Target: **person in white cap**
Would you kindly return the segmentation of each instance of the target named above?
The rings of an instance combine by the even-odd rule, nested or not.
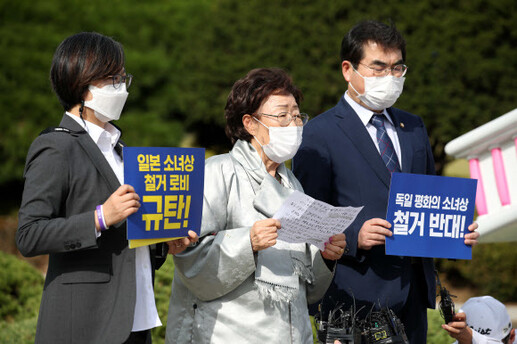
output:
[[[515,329],[512,328],[511,320],[505,307],[501,302],[490,296],[482,296],[468,299],[458,313],[454,315],[453,322],[441,325],[449,334],[449,335],[457,340],[454,344],[483,344],[500,343],[509,344],[514,343],[515,337]]]

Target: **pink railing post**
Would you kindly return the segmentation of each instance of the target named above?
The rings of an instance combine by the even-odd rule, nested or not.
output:
[[[478,215],[484,215],[488,213],[486,199],[483,184],[479,163],[479,161],[477,158],[469,159],[469,165],[470,175],[472,179],[477,179],[476,206]]]
[[[511,203],[510,196],[506,176],[504,164],[501,148],[498,147],[491,150],[493,166],[496,183],[497,188],[500,200],[502,205],[508,205]]]

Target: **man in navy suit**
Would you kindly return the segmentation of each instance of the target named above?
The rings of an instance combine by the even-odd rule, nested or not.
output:
[[[434,161],[425,126],[421,118],[409,113],[392,107],[401,93],[407,69],[405,62],[405,40],[395,27],[372,21],[365,21],[356,25],[343,38],[341,49],[342,73],[348,84],[348,90],[335,107],[316,117],[304,127],[302,144],[293,161],[293,170],[308,195],[336,206],[365,206],[356,220],[346,232],[348,253],[338,262],[334,279],[321,303],[324,316],[337,305],[343,304],[348,307],[355,301],[356,309],[363,307],[362,314],[366,314],[373,307],[378,308],[387,306],[393,310],[403,323],[410,343],[426,343],[427,323],[426,308],[434,308],[436,289],[433,260],[429,258],[401,257],[385,255],[385,237],[392,235],[390,223],[385,220],[391,174],[396,171],[421,174],[435,174]],[[473,232],[465,235],[465,244],[474,245],[480,233],[474,232],[478,224],[471,224],[468,229]]]

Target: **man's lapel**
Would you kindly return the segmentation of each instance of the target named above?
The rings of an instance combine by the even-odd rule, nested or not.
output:
[[[98,147],[85,130],[75,121],[67,115],[65,114],[60,124],[60,126],[67,128],[77,133],[72,135],[76,136],[78,142],[98,171],[105,180],[110,189],[111,194],[121,185],[111,167]]]
[[[343,96],[337,106],[336,119],[337,125],[351,141],[364,159],[383,183],[389,188],[391,176],[374,143],[365,127],[355,112],[346,101],[345,101]],[[347,152],[343,152],[343,154],[347,154]]]

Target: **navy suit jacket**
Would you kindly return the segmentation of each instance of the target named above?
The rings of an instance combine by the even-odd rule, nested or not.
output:
[[[404,306],[409,290],[411,261],[410,257],[386,256],[384,245],[375,246],[369,251],[357,249],[357,237],[363,223],[372,218],[386,218],[387,203],[391,176],[368,132],[356,113],[342,97],[336,106],[310,121],[304,128],[302,144],[293,161],[293,171],[303,186],[305,193],[315,198],[336,206],[365,206],[357,218],[346,232],[348,252],[338,262],[334,279],[324,299],[324,303],[331,307],[341,302],[350,303],[353,296],[358,307],[364,305],[368,308],[373,304],[390,307],[396,312]],[[402,173],[435,174],[434,161],[425,126],[420,118],[407,112],[389,107],[388,112],[392,119],[400,142],[402,159]],[[426,295],[422,295],[422,301],[434,309],[436,292],[433,259],[419,259],[424,273],[427,286]]]

